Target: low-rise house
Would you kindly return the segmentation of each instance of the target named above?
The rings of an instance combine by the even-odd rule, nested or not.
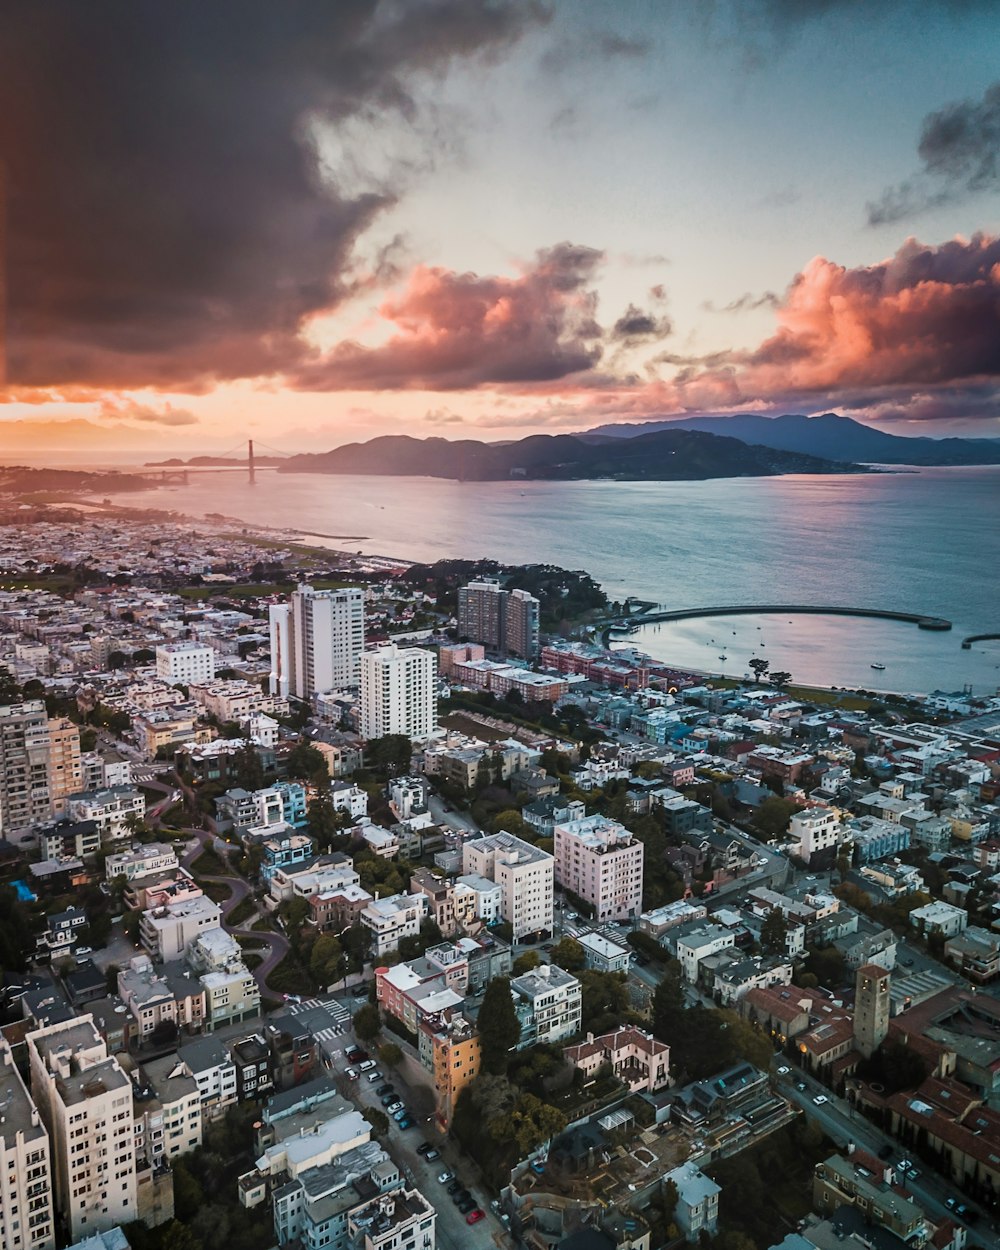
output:
[[[228,1047],[222,1039],[207,1036],[188,1043],[178,1052],[178,1059],[185,1072],[195,1080],[198,1088],[203,1117],[209,1120],[223,1116],[228,1108],[236,1104],[238,1090],[235,1064]]]
[[[740,1001],[740,1012],[743,1017],[756,1025],[781,1046],[810,1027],[810,1000],[793,986],[753,987]]]
[[[521,1029],[518,1050],[540,1042],[551,1043],[561,1041],[579,1031],[582,1017],[582,992],[580,982],[570,974],[555,965],[543,964],[511,981],[511,990]]]
[[[637,928],[658,941],[671,929],[688,922],[704,920],[707,915],[707,909],[704,905],[685,900],[678,900],[654,910],[640,914]]]
[[[718,1205],[721,1188],[698,1168],[693,1162],[689,1161],[667,1173],[664,1179],[675,1186],[678,1198],[674,1214],[675,1221],[687,1240],[692,1243],[700,1240],[703,1233],[712,1237],[718,1232]]]
[[[350,782],[342,781],[331,781],[329,791],[332,805],[334,810],[338,812],[345,812],[351,820],[357,821],[367,816],[368,808],[368,795],[366,791]]]
[[[399,894],[375,900],[365,906],[359,914],[360,923],[371,933],[373,955],[377,958],[396,949],[402,938],[419,934],[421,924],[429,916],[427,898],[424,894],[417,893],[405,895]]]
[[[946,940],[944,950],[946,960],[954,966],[969,980],[981,984],[994,980],[1000,973],[1000,934],[974,925]]]
[[[734,947],[736,938],[733,931],[718,925],[706,925],[689,931],[676,939],[676,956],[681,965],[682,971],[686,980],[693,984],[698,980],[700,962],[709,956]]]
[[[44,929],[37,939],[37,948],[40,953],[45,953],[54,962],[71,954],[75,945],[80,940],[88,924],[86,912],[81,909],[71,907],[65,910],[47,915]]]
[[[152,958],[164,962],[181,959],[197,936],[206,930],[219,928],[221,921],[221,907],[205,896],[200,896],[144,912],[141,917],[139,930],[141,943]]]
[[[844,1205],[858,1206],[871,1224],[888,1230],[903,1241],[913,1244],[922,1244],[929,1232],[924,1213],[920,1205],[886,1182],[888,1167],[868,1156],[861,1158],[833,1155],[816,1166],[813,1185],[813,1202],[818,1213],[829,1214]],[[877,1168],[866,1164],[878,1164]]]
[[[610,939],[599,933],[589,932],[580,935],[577,939],[584,951],[587,967],[602,972],[627,973],[631,959],[631,948]]]
[[[140,790],[125,786],[117,786],[103,790],[70,796],[67,800],[67,816],[74,821],[94,821],[98,828],[102,845],[107,846],[130,836],[133,823],[144,819],[146,807],[145,796]]]
[[[752,989],[790,985],[793,971],[791,962],[787,957],[779,955],[761,956],[746,956],[727,950],[704,959],[701,964],[705,977],[710,979],[712,994],[725,1006],[733,1005]]]
[[[940,935],[946,938],[954,936],[968,927],[968,913],[963,909],[937,900],[910,912],[909,917],[910,924],[919,932],[925,935]]]
[[[108,855],[105,861],[105,879],[110,882],[123,875],[130,883],[134,878],[162,872],[175,871],[178,865],[176,853],[172,846],[166,843],[153,842]]]
[[[585,1083],[592,1083],[603,1066],[608,1065],[615,1076],[633,1092],[655,1093],[669,1086],[669,1047],[633,1025],[596,1037],[589,1033],[583,1043],[563,1048],[565,1060],[584,1074]]]

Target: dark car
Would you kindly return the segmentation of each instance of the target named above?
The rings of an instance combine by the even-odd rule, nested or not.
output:
[[[405,1130],[413,1127],[415,1121],[408,1116],[404,1116],[397,1122],[400,1129]]]
[[[387,1107],[393,1103],[398,1102],[398,1096],[394,1090],[391,1090],[381,1097],[380,1100],[383,1107]]]
[[[460,1206],[471,1198],[471,1194],[465,1187],[461,1188],[454,1194],[452,1199],[456,1206]]]
[[[433,1148],[429,1142],[421,1142],[421,1145],[416,1148],[416,1153],[421,1156],[425,1155]]]
[[[457,1178],[448,1185],[447,1190],[448,1195],[453,1196],[462,1191],[464,1187],[462,1182]]]
[[[467,1200],[458,1205],[458,1209],[461,1214],[466,1215],[477,1207],[477,1200],[470,1196]]]
[[[354,987],[351,991],[353,997],[358,998],[367,997],[369,992],[367,985],[359,984]]]
[[[378,1087],[375,1093],[380,1098],[390,1093],[395,1094],[394,1088],[389,1082]]]

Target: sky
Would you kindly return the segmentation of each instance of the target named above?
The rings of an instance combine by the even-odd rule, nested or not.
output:
[[[0,5],[0,174],[6,243],[0,450],[224,452],[249,437],[280,451],[316,450],[385,433],[500,439],[696,413],[837,411],[899,434],[1000,436],[1000,0],[614,0],[93,0]]]

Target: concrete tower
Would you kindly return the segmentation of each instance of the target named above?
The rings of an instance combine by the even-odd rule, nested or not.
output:
[[[874,964],[865,964],[857,971],[854,1023],[854,1037],[857,1048],[864,1057],[869,1058],[887,1036],[890,1012],[890,974],[886,969]]]

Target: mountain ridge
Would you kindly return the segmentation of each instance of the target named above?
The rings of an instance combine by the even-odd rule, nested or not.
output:
[[[952,436],[942,439],[891,434],[865,425],[841,414],[831,412],[812,416],[793,414],[771,417],[755,414],[725,414],[598,426],[578,436],[584,439],[628,439],[671,429],[710,433],[739,439],[745,443],[847,463],[947,466],[1000,464],[1000,439],[965,439]]]
[[[490,444],[475,440],[418,439],[407,435],[383,435],[362,443],[347,444],[323,453],[302,454],[284,461],[277,470],[282,473],[308,472],[390,476],[426,476],[469,481],[516,480],[704,480],[722,477],[769,476],[791,473],[865,473],[861,466],[760,446],[751,446],[737,439],[705,432],[677,429],[654,431],[625,438],[589,442],[575,435],[531,435],[512,443]]]

